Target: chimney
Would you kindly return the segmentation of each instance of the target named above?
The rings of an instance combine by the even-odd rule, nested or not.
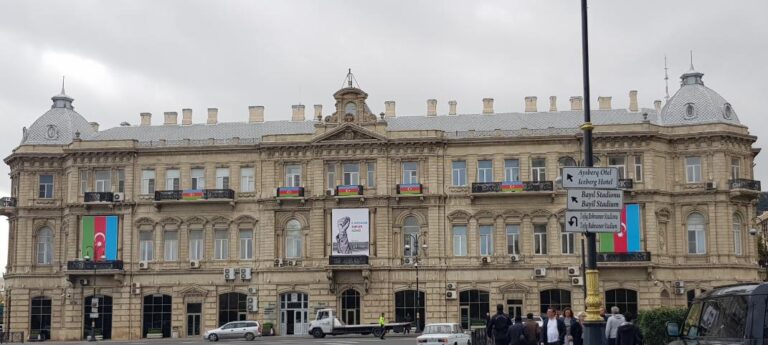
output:
[[[428,99],[427,102],[427,116],[436,116],[437,114],[436,110],[437,106],[437,100],[435,99]]]
[[[583,109],[583,97],[581,96],[571,96],[570,99],[571,107],[571,111],[582,111]]]
[[[494,112],[493,105],[494,99],[492,98],[483,98],[483,114],[493,114]]]
[[[164,125],[176,125],[177,123],[177,119],[178,115],[177,112],[165,112],[164,115]]]
[[[549,111],[552,112],[557,112],[557,97],[555,96],[550,96],[549,98],[550,102],[550,106]]]
[[[525,97],[525,112],[537,112],[537,97],[535,96],[529,96]]]
[[[217,119],[218,109],[216,108],[208,108],[207,111],[208,115],[207,120],[207,124],[217,124]]]
[[[259,123],[264,122],[264,106],[250,106],[248,107],[249,111],[249,123]]]
[[[321,122],[322,122],[322,105],[320,104],[315,104],[314,107],[314,115],[315,119]]]
[[[191,125],[192,123],[192,109],[186,108],[184,109],[182,109],[182,125]]]
[[[657,113],[660,113],[662,108],[662,101],[660,100],[655,100],[654,103],[654,107]]]
[[[151,124],[151,118],[152,114],[150,113],[140,113],[141,120],[140,123],[141,126],[150,126]]]
[[[89,123],[92,129],[96,132],[98,132],[99,128],[99,123],[97,122],[91,122]]]
[[[448,102],[449,106],[449,111],[448,115],[457,115],[457,111],[456,109],[457,105],[457,101],[453,100],[452,100]]]
[[[598,98],[598,102],[599,110],[611,110],[611,103],[612,97],[610,96],[599,96]]]
[[[396,104],[395,101],[385,101],[385,117],[388,118],[392,118],[396,117],[396,107],[395,109]]]
[[[293,105],[292,108],[292,117],[291,121],[297,122],[304,121],[305,119],[305,112],[304,114],[305,106],[300,104],[298,105]]]
[[[630,98],[629,107],[629,111],[633,112],[637,112],[639,110],[638,107],[637,94],[637,90],[630,90],[629,93],[629,100]]]

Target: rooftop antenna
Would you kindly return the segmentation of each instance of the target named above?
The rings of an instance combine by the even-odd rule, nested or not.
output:
[[[62,85],[61,94],[64,95],[65,93],[65,77],[66,76],[62,75]]]
[[[348,68],[348,73],[345,78],[345,82],[342,86],[342,88],[353,88],[355,83],[357,86],[357,88],[360,88],[359,84],[354,76],[351,71],[351,68]]]
[[[665,74],[664,78],[665,82],[665,91],[666,97],[665,95],[665,100],[668,101],[670,97],[669,95],[668,86],[668,73],[667,58],[665,54],[664,61],[664,68]]]
[[[693,60],[693,54],[691,49],[690,54],[690,68],[693,72],[694,69]]]

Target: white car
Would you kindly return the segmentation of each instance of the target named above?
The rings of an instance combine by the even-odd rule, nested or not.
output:
[[[243,338],[249,341],[253,340],[257,336],[261,336],[261,327],[258,321],[234,321],[225,324],[216,329],[210,330],[204,333],[203,338],[212,341],[217,341],[220,339],[226,339]]]
[[[422,333],[417,339],[417,345],[437,344],[446,345],[471,345],[471,338],[469,334],[465,333],[460,324],[454,323],[436,323],[434,324],[427,324]]]

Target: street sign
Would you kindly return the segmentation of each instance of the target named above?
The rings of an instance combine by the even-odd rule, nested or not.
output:
[[[623,207],[623,190],[586,189],[568,189],[567,206],[567,210],[614,210],[621,211]]]
[[[590,232],[595,233],[599,232],[618,233],[621,231],[621,211],[566,211],[565,224],[565,230],[568,232]]]
[[[564,167],[563,172],[562,186],[565,188],[582,188],[605,189],[614,189],[618,188],[618,183],[619,177],[617,168],[609,167]]]

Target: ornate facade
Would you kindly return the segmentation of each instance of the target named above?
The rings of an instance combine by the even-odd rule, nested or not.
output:
[[[23,141],[4,161],[11,167],[12,195],[3,199],[2,214],[8,216],[10,229],[5,298],[5,329],[62,340],[82,340],[95,320],[97,336],[125,340],[157,336],[194,336],[230,320],[253,319],[274,324],[277,334],[307,334],[306,324],[317,308],[334,307],[347,323],[373,323],[381,311],[390,319],[424,322],[459,321],[470,327],[498,302],[514,313],[538,312],[550,305],[584,310],[581,235],[563,232],[566,193],[559,185],[560,167],[578,165],[582,157],[581,98],[572,97],[571,110],[559,111],[553,98],[548,112],[538,112],[536,97],[527,97],[525,113],[494,113],[492,99],[485,99],[482,114],[456,115],[456,102],[450,102],[448,115],[437,115],[437,101],[428,100],[427,116],[396,116],[394,102],[386,102],[386,111],[377,116],[366,104],[367,94],[350,83],[334,94],[335,107],[327,117],[318,105],[312,120],[304,120],[304,105],[293,106],[293,121],[264,121],[264,107],[251,106],[248,123],[217,123],[217,109],[208,109],[206,124],[192,124],[192,110],[184,109],[180,125],[176,113],[165,113],[164,125],[151,125],[151,114],[142,114],[142,124],[101,130],[73,110],[72,99],[63,92],[53,98],[53,107],[25,131]],[[691,70],[683,75],[680,91],[662,107],[639,108],[634,90],[627,109],[612,109],[610,98],[601,97],[594,113],[596,165],[617,167],[622,175],[625,203],[640,205],[640,252],[603,254],[599,263],[602,292],[607,304],[634,311],[664,305],[685,305],[689,297],[712,286],[758,280],[756,237],[749,234],[760,183],[752,180],[756,139],[738,119],[731,105],[702,83],[702,74]],[[369,255],[356,261],[333,262],[332,209],[361,208],[369,210]],[[98,216],[117,217],[116,247],[116,261],[94,256],[84,224]]]

